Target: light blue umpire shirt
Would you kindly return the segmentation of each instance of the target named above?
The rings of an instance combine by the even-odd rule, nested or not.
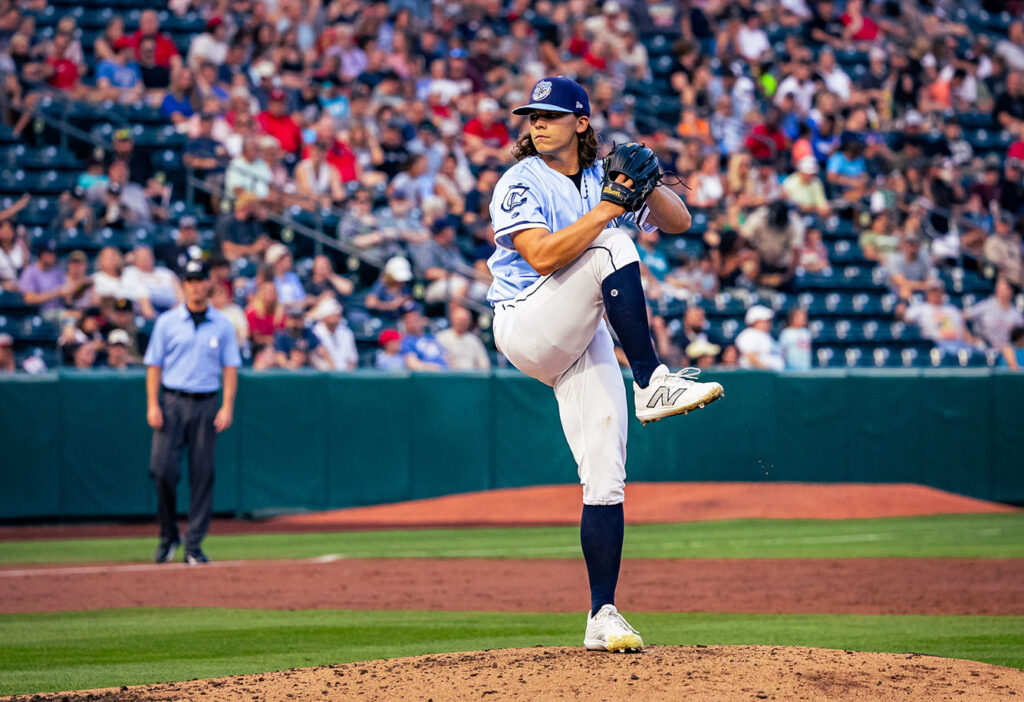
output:
[[[186,305],[183,303],[158,316],[143,362],[148,366],[157,366],[163,368],[161,384],[169,389],[193,393],[216,392],[220,387],[221,369],[226,366],[238,367],[242,364],[234,329],[229,320],[211,305],[207,306],[204,320],[196,326]]]

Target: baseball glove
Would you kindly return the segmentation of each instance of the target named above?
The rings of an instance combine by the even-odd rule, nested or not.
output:
[[[640,210],[647,198],[660,183],[662,178],[657,158],[651,149],[642,144],[634,143],[616,145],[603,161],[604,173],[602,183],[601,199],[620,206],[632,213]],[[615,178],[621,174],[633,181],[632,189],[615,182]]]

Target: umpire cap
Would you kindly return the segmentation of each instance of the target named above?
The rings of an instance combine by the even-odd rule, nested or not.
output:
[[[186,264],[183,277],[185,281],[207,280],[209,277],[209,269],[205,262],[198,260],[191,260]]]
[[[590,116],[590,105],[588,96],[583,87],[573,80],[562,76],[544,77],[534,85],[530,95],[530,103],[513,109],[512,113],[518,115],[527,114],[535,110],[554,112],[572,113],[578,115]]]

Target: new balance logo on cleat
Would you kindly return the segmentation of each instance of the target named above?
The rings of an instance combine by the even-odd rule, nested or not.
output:
[[[680,396],[685,390],[684,388],[673,390],[665,386],[660,386],[649,402],[647,403],[647,407],[652,409],[656,407],[660,404],[666,407],[674,405]]]
[[[699,382],[695,379],[701,374],[698,368],[686,368],[674,373],[670,372],[666,366],[660,365],[653,373],[647,388],[641,388],[634,382],[634,401],[637,418],[644,424],[679,414],[685,414],[694,409],[700,409],[723,396],[724,392],[722,386],[716,382]]]

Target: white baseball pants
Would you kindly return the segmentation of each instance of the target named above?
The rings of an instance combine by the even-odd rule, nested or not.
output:
[[[517,369],[554,388],[564,433],[578,467],[579,478],[583,488],[583,503],[587,505],[612,505],[624,502],[625,466],[628,412],[622,374],[614,353],[614,345],[604,319],[602,281],[613,272],[639,259],[634,243],[626,233],[610,228],[601,234],[589,248],[571,264],[538,280],[514,299],[495,305],[494,329],[496,345]]]

